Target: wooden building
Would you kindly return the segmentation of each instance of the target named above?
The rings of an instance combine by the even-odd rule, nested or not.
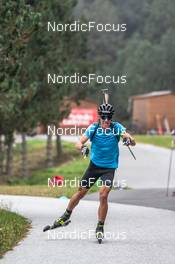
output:
[[[133,96],[130,99],[130,100],[132,104],[132,123],[141,131],[147,131],[153,129],[154,129],[160,134],[164,132],[168,132],[169,134],[170,130],[171,130],[175,128],[175,92],[167,91],[156,91],[158,92],[153,92],[145,94]]]

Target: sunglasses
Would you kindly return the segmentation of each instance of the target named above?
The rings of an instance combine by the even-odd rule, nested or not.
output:
[[[112,119],[112,115],[102,115],[101,118],[103,120],[111,120]]]

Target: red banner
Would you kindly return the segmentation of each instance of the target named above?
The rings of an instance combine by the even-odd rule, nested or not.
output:
[[[63,119],[62,124],[61,122],[61,127],[77,126],[86,127],[87,127],[94,122],[98,121],[97,120],[97,110],[95,109],[72,108],[71,112],[67,118]]]

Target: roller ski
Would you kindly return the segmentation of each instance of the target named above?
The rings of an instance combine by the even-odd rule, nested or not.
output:
[[[100,223],[98,223],[96,229],[96,237],[99,244],[101,244],[103,240],[104,236],[104,228],[103,227],[104,225]]]
[[[68,225],[71,221],[69,218],[70,218],[71,212],[71,211],[66,210],[66,212],[62,215],[64,216],[62,216],[55,221],[54,221],[53,225],[48,225],[44,227],[43,232],[47,232],[46,231],[55,229],[60,227],[64,227]]]

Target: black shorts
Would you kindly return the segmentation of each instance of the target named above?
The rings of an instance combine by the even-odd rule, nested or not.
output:
[[[115,170],[114,168],[105,168],[96,166],[91,160],[90,163],[82,178],[80,182],[80,186],[88,189],[92,187],[96,181],[100,178],[102,182],[100,185],[101,186],[106,186],[111,188],[113,183],[114,176]]]

